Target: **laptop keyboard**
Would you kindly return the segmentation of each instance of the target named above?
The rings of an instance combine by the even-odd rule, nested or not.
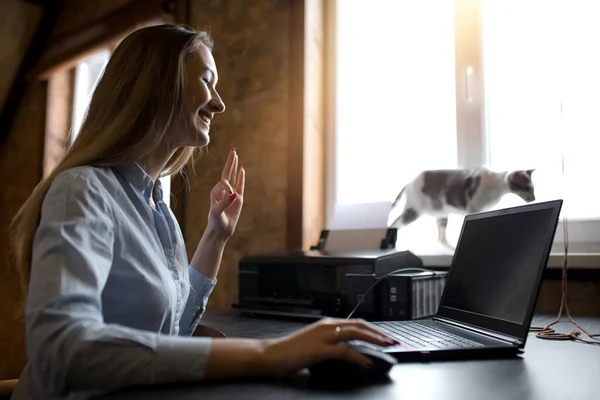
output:
[[[373,323],[376,327],[402,343],[402,345],[414,348],[432,347],[439,348],[456,348],[481,347],[484,345],[424,324],[414,321],[410,322],[395,323],[393,322],[379,322]]]

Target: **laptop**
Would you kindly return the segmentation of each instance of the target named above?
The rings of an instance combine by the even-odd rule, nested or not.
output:
[[[479,358],[515,356],[523,352],[540,288],[543,272],[547,264],[562,206],[562,200],[554,200],[469,215],[465,217],[458,243],[436,315],[423,320],[372,322],[376,327],[400,341],[401,345],[377,349],[392,354],[398,359]]]

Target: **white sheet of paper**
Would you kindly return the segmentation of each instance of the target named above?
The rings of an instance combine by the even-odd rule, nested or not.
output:
[[[390,202],[374,202],[372,203],[342,204],[336,204],[331,224],[327,229],[333,230],[368,229],[387,228],[389,215],[392,208]]]
[[[331,252],[346,251],[364,251],[377,250],[381,248],[381,241],[385,236],[388,228],[376,228],[374,229],[362,229],[340,230],[334,230],[329,232],[325,243],[324,250]]]
[[[387,231],[389,214],[391,210],[391,206],[390,202],[374,202],[372,203],[342,204],[336,205],[331,224],[327,229],[330,231],[325,245],[325,250],[330,251],[350,251],[375,250],[380,249],[381,241],[385,236]]]

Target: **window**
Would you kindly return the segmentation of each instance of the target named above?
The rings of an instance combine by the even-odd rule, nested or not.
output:
[[[75,78],[74,99],[72,120],[73,122],[71,140],[75,139],[80,129],[92,95],[95,86],[110,58],[110,51],[106,50],[101,50],[77,64],[75,71]],[[171,176],[160,178],[163,191],[163,199],[166,205],[170,207],[170,202]]]
[[[327,201],[329,222],[337,205],[393,201],[403,185],[423,169],[487,166],[497,170],[534,169],[537,201],[564,198],[563,216],[569,217],[569,234],[573,252],[600,253],[600,207],[591,189],[595,174],[600,168],[596,138],[600,136],[600,60],[592,50],[600,40],[600,3],[583,0],[429,0],[425,1],[373,0],[368,3],[358,0],[336,0],[335,140],[329,163],[331,191]],[[448,252],[437,241],[437,228],[433,218],[426,217],[398,232],[398,246],[424,255]],[[463,219],[452,215],[448,228],[448,241],[456,244]],[[516,195],[506,195],[497,208],[524,204]],[[554,245],[559,252],[563,236],[559,228]]]
[[[563,215],[572,220],[570,236],[580,250],[585,251],[583,244],[599,253],[598,245],[591,242],[600,240],[600,208],[592,190],[595,172],[600,170],[597,142],[600,131],[600,73],[600,60],[589,50],[597,46],[600,36],[600,27],[597,23],[600,13],[600,3],[586,0],[520,1],[511,0],[500,2],[486,1],[482,3],[482,28],[487,133],[490,141],[489,149],[491,165],[500,168],[509,168],[518,164],[539,168],[535,173],[536,194],[539,199],[564,198]],[[562,241],[562,229],[557,232],[557,237]]]
[[[110,57],[110,52],[107,50],[102,50],[78,63],[75,69],[75,80],[73,112],[72,120],[73,122],[71,140],[75,139],[80,129],[95,86],[107,63]]]

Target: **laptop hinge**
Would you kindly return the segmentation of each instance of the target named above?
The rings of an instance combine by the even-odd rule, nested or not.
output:
[[[501,334],[497,332],[491,331],[476,327],[453,320],[438,316],[436,316],[432,319],[434,320],[442,322],[458,327],[474,332],[481,334],[485,336],[513,344],[519,345],[523,345],[523,341],[519,339]]]

